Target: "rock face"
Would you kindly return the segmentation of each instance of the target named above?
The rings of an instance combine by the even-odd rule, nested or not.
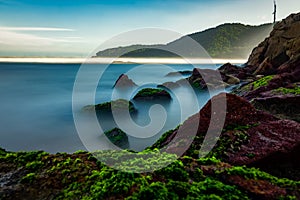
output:
[[[117,80],[114,85],[115,88],[125,88],[136,87],[137,85],[130,79],[129,78],[127,75],[123,74],[121,74]]]
[[[273,30],[268,38],[267,38],[255,48],[250,56],[245,68],[252,69],[253,74],[261,76],[263,77],[254,81],[243,87],[234,92],[240,95],[252,102],[258,108],[266,111],[284,119],[290,119],[300,121],[299,113],[300,111],[299,105],[300,95],[299,81],[300,83],[300,13],[296,14],[293,14],[275,25]]]
[[[211,123],[212,131],[217,127],[220,120],[210,122],[211,115],[211,101],[217,104],[225,98],[227,99],[227,110],[219,110],[217,114],[226,113],[225,125],[220,138],[210,154],[228,163],[236,165],[254,165],[260,167],[254,163],[263,163],[264,159],[268,159],[275,154],[281,154],[291,158],[291,162],[300,163],[300,158],[295,154],[299,154],[300,140],[300,124],[294,121],[288,120],[282,120],[264,112],[256,109],[246,100],[235,95],[223,93],[214,97],[203,107],[199,113],[191,117],[183,123],[180,129],[185,134],[180,134],[187,138],[190,134],[190,127],[195,125],[200,115],[199,127],[195,138],[190,147],[186,152],[186,155],[198,157],[198,151],[202,145],[203,139],[208,129],[209,123]],[[186,145],[185,138],[177,138],[176,141],[172,141],[173,144],[168,147],[167,152],[176,152]],[[164,146],[172,140],[177,133],[177,129],[165,137],[164,141],[160,141],[160,145]],[[272,162],[281,162],[275,158],[268,164],[272,166]],[[295,168],[299,167],[299,163],[295,167]],[[213,140],[217,138],[210,138]]]
[[[273,74],[280,71],[280,66],[287,64],[291,65],[299,60],[300,56],[300,13],[296,13],[298,14],[293,14],[288,17],[275,25],[273,30],[268,38],[267,38],[255,48],[249,58],[247,64],[257,67],[256,74],[260,74],[264,75]]]

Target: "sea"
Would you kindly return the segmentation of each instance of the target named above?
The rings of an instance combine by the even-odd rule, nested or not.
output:
[[[116,122],[110,117],[97,118],[98,122],[95,126],[94,118],[95,113],[87,114],[82,108],[87,105],[103,103],[120,98],[131,100],[138,111],[131,116],[131,123],[142,130],[151,130],[151,123],[157,122],[159,127],[154,127],[153,133],[145,131],[129,135],[129,148],[136,151],[141,151],[156,142],[161,136],[165,132],[176,127],[193,114],[199,111],[212,96],[224,91],[220,90],[212,92],[200,90],[189,90],[181,88],[169,89],[173,100],[157,102],[149,100],[141,101],[132,100],[133,96],[142,88],[150,87],[154,88],[163,83],[186,78],[188,74],[183,75],[179,74],[167,74],[171,72],[191,70],[196,67],[214,69],[218,68],[221,64],[200,64],[196,65],[182,64],[171,64],[167,65],[151,64],[140,65],[136,64],[73,64],[19,63],[0,63],[0,147],[10,151],[44,150],[51,153],[62,152],[74,152],[78,150],[92,150],[108,148],[107,141],[103,139],[103,132],[123,124]],[[118,91],[113,87],[120,74],[127,74],[138,86],[128,91]],[[227,93],[232,88],[226,88]]]

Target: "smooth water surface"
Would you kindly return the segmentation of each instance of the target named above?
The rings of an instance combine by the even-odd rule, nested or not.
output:
[[[0,92],[1,96],[0,105],[0,146],[8,150],[44,150],[50,152],[73,152],[80,149],[86,149],[82,143],[75,128],[72,111],[72,92],[75,79],[80,66],[79,64],[58,64],[0,63]],[[112,100],[113,85],[121,73],[126,73],[138,85],[144,87],[149,86],[154,87],[158,84],[169,81],[176,81],[183,77],[178,76],[166,77],[167,73],[178,70],[182,71],[187,70],[191,70],[195,67],[191,65],[169,65],[169,67],[158,65],[149,65],[140,67],[134,64],[114,64],[105,69],[106,65],[89,65],[91,75],[87,74],[81,84],[88,89],[94,84],[90,78],[95,70],[104,72],[98,83],[95,99],[95,103],[100,103]],[[141,150],[155,142],[161,135],[164,132],[175,127],[184,121],[188,116],[180,117],[180,104],[189,105],[193,102],[186,91],[178,88],[173,95],[173,101],[162,103],[167,115],[167,120],[161,131],[153,137],[141,139],[130,136],[129,141],[130,148],[137,150]],[[150,123],[149,112],[150,107],[158,102],[133,102],[138,109],[138,113],[133,116],[133,119],[138,125],[143,126]],[[210,97],[209,93],[205,92],[197,92],[197,96],[200,108],[204,105]],[[114,123],[111,123],[111,119],[103,119],[99,122],[104,131],[114,127]],[[77,105],[75,112],[81,112],[81,106],[84,107],[84,99],[87,95],[84,88],[81,95],[82,99],[82,105]],[[188,110],[195,108],[191,104],[191,107],[187,107],[183,110],[188,114],[197,112],[199,110]],[[101,132],[92,139],[101,145]],[[213,65],[199,65],[196,67],[205,68],[216,68],[219,66]],[[124,96],[130,99],[134,94],[128,93]],[[114,95],[118,96],[117,91]]]

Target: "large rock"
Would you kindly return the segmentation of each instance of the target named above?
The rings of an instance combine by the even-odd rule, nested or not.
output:
[[[195,68],[191,76],[187,78],[188,81],[193,87],[202,89],[206,89],[209,87],[213,89],[217,89],[226,87],[230,85],[234,85],[240,83],[240,79],[234,76],[236,74],[230,74],[219,70],[205,69],[201,69]]]
[[[172,98],[170,94],[165,90],[161,89],[149,88],[145,88],[141,90],[132,98],[135,100],[155,100],[162,99],[171,100]]]
[[[132,102],[124,99],[116,99],[118,100],[103,103],[95,105],[88,105],[83,107],[82,110],[87,112],[96,111],[97,113],[102,112],[110,113],[113,109],[114,111],[115,112],[122,112],[128,110],[129,110],[130,113],[137,111],[137,110]]]
[[[247,64],[260,68],[255,72],[257,73],[265,75],[269,73],[276,73],[279,67],[287,63],[291,64],[297,61],[300,53],[300,13],[296,13],[298,14],[293,14],[288,17],[275,25],[273,30],[268,38],[267,38],[254,49],[248,60]]]
[[[138,85],[131,80],[133,79],[128,79],[130,78],[126,75],[125,74],[121,74],[115,83],[113,87],[118,88],[126,88],[135,87]]]
[[[210,121],[211,115],[211,100],[218,106],[226,97],[227,103],[227,110],[218,110],[214,115],[218,116],[226,113],[225,125],[217,144],[209,154],[219,158],[228,163],[236,165],[249,165],[261,162],[273,155],[278,154],[283,154],[292,157],[291,160],[295,161],[300,164],[300,159],[297,153],[299,154],[300,138],[300,124],[294,121],[288,120],[282,120],[262,111],[256,109],[246,100],[235,95],[223,93],[214,97],[203,107],[199,113],[191,117],[183,123],[179,130],[181,130],[181,136],[174,141],[177,130],[173,131],[169,135],[164,137],[164,141],[158,141],[162,147],[171,142],[173,144],[167,147],[166,151],[175,153],[182,149],[187,145],[185,142],[187,137],[191,136],[191,130],[198,122],[199,126],[196,137],[185,154],[191,156],[198,157],[198,151],[201,147],[203,140],[210,124],[212,130],[219,126],[220,119],[216,118],[215,121]],[[274,161],[280,162],[275,156]],[[209,138],[215,140],[218,138]],[[295,151],[298,151],[295,155]],[[271,161],[269,164],[272,165]]]

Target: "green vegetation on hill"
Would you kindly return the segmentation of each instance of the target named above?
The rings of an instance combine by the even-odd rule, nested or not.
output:
[[[168,51],[168,49],[175,49],[180,46],[180,50],[185,56],[192,57],[201,57],[201,55],[190,48],[186,43],[185,39],[188,36],[200,44],[209,54],[212,58],[247,58],[253,48],[266,38],[269,34],[272,28],[272,24],[265,24],[258,26],[253,26],[236,23],[231,24],[223,24],[214,28],[208,29],[204,31],[195,33],[185,36],[165,45],[134,45],[107,49],[97,53],[98,57],[164,57],[176,57],[178,56]]]

